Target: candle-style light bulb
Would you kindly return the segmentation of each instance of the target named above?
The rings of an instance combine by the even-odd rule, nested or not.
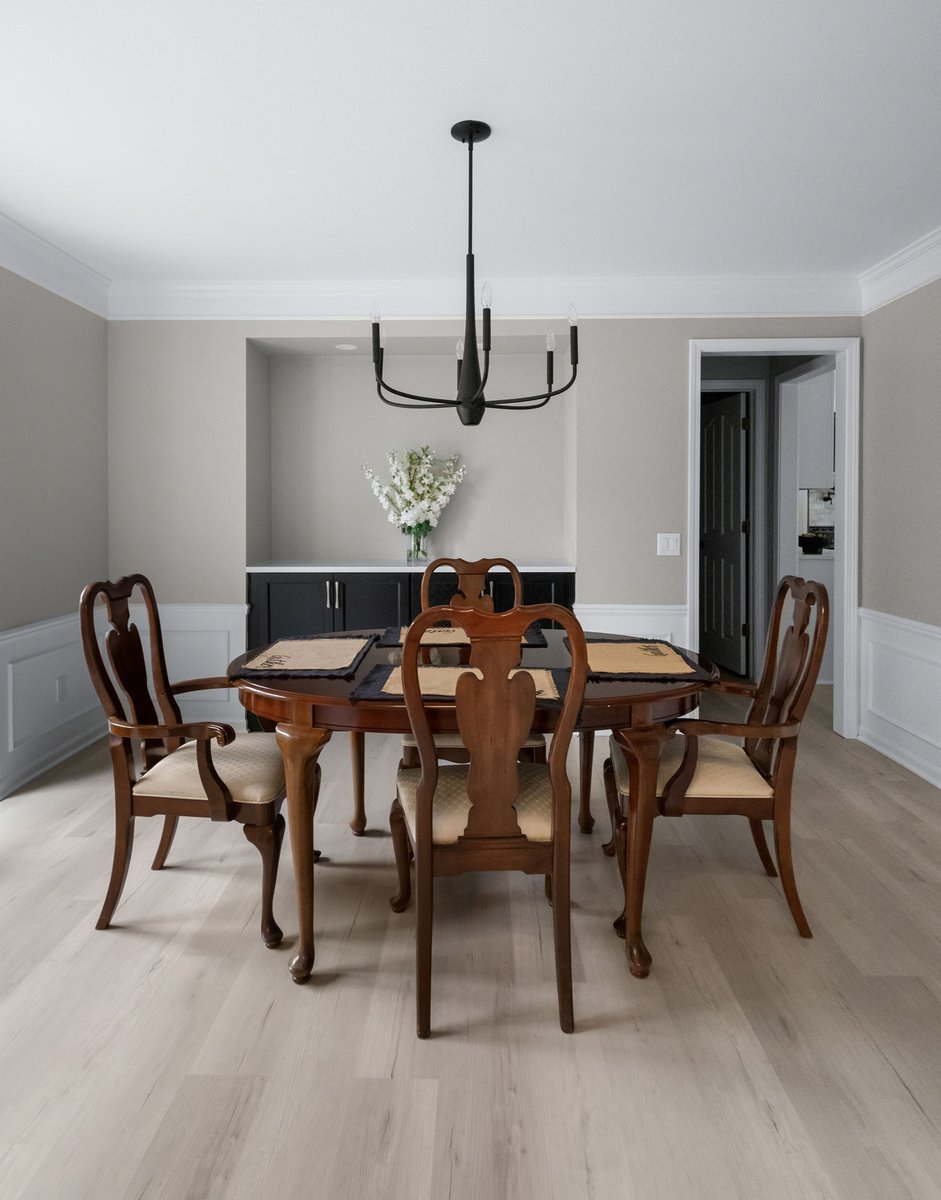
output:
[[[546,350],[551,353],[555,350],[555,336],[553,332],[550,332],[546,338]]]
[[[484,282],[481,292],[481,303],[483,309],[490,309],[492,304],[492,291],[490,283],[486,281]]]
[[[572,368],[577,367],[578,361],[578,337],[577,314],[574,304],[570,304],[568,312],[569,321],[570,361]]]
[[[578,315],[574,304],[570,304],[568,307],[568,319],[570,326],[575,326],[577,323]]]
[[[554,360],[555,338],[554,333],[550,332],[546,338],[546,368],[547,386],[551,389],[554,378]]]
[[[464,344],[463,339],[458,339],[456,343],[456,356],[459,361],[463,359],[464,353]]]
[[[377,301],[373,299],[371,306],[371,320],[373,324],[378,324],[381,319],[381,312],[380,307]]]

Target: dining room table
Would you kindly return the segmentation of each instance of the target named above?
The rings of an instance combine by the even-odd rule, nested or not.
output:
[[[310,979],[315,957],[314,916],[314,818],[320,777],[319,754],[335,732],[352,733],[354,763],[362,758],[364,734],[406,735],[411,729],[401,691],[392,686],[401,657],[402,629],[356,631],[307,639],[291,639],[249,650],[229,664],[228,677],[237,686],[240,703],[267,728],[273,728],[284,760],[288,822],[296,885],[298,943],[290,964],[291,976],[298,984]],[[595,732],[614,729],[627,755],[631,774],[632,809],[624,885],[624,911],[614,924],[625,940],[631,974],[646,977],[652,960],[642,937],[643,900],[652,831],[657,809],[657,780],[662,744],[673,734],[664,723],[695,710],[703,692],[720,678],[716,667],[704,657],[662,641],[588,632],[589,673],[578,723],[580,754],[580,829],[591,831],[590,793]],[[569,656],[562,630],[532,628],[521,648],[521,668],[535,671],[548,670],[563,688]],[[444,695],[427,705],[433,734],[457,732],[454,699]],[[443,666],[467,664],[466,647],[441,643],[428,648],[429,661]],[[559,712],[558,699],[537,699],[533,732],[551,733]],[[365,811],[355,811],[351,825],[360,834],[365,827]]]

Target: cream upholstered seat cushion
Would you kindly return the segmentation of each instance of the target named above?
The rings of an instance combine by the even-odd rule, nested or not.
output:
[[[464,745],[460,733],[452,733],[434,734],[435,746],[443,749],[463,749]],[[533,749],[545,746],[545,737],[541,734],[531,734],[523,744],[523,748]],[[407,747],[415,747],[417,743],[414,734],[409,733],[403,736],[403,745]]]
[[[228,746],[212,745],[212,761],[219,775],[229,790],[234,802],[245,804],[261,804],[275,799],[284,787],[284,771],[282,757],[274,733],[242,733]],[[199,776],[195,742],[190,741],[154,765],[132,788],[136,796],[154,796],[182,799],[205,799],[206,793]]]
[[[547,765],[542,764],[522,763],[517,765],[519,781],[519,793],[515,804],[520,830],[529,840],[547,842],[552,838],[552,792]],[[459,765],[440,768],[433,806],[432,834],[433,844],[454,844],[464,832],[470,807],[467,791],[468,766]],[[398,796],[410,830],[415,831],[416,797],[421,770],[411,768],[398,771],[397,777]]]
[[[709,798],[769,798],[773,796],[773,788],[762,776],[747,755],[741,745],[716,736],[699,738],[699,751],[696,769],[685,794],[690,797]],[[664,746],[658,774],[657,795],[661,795],[666,784],[679,766],[686,749],[686,737],[678,735]],[[613,764],[618,791],[625,796],[629,794],[629,774],[627,764],[620,747],[613,736],[610,740],[610,756]]]

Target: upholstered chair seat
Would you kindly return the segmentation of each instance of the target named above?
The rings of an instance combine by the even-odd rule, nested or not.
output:
[[[235,804],[264,804],[273,802],[283,791],[285,784],[283,759],[274,734],[268,733],[239,734],[234,743],[213,749],[213,765]],[[131,789],[136,797],[155,796],[184,800],[199,800],[205,798],[205,789],[199,775],[195,742],[187,742],[152,766]]]
[[[773,788],[770,782],[761,775],[741,744],[718,737],[701,742],[695,771],[685,793],[688,798],[716,798],[720,797],[769,798],[773,796]],[[678,734],[663,749],[658,775],[657,794],[661,797],[667,783],[682,763],[686,745],[685,738]],[[611,758],[617,789],[622,796],[630,797],[630,785],[627,764],[614,737],[609,741]]]
[[[552,837],[552,807],[553,797],[548,766],[540,763],[519,763],[518,767],[519,791],[514,807],[522,834],[531,841],[550,842]],[[440,768],[432,805],[432,841],[434,845],[447,845],[456,843],[465,830],[471,805],[467,790],[468,766],[446,766]],[[398,795],[411,836],[416,830],[416,802],[418,785],[421,774],[420,769],[402,769],[397,774]]]

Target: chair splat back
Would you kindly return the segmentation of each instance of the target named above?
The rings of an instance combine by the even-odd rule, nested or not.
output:
[[[829,620],[829,604],[826,589],[818,583],[786,575],[780,582],[769,628],[763,671],[746,719],[747,724],[782,724],[801,721],[809,704],[824,653]],[[746,753],[765,776],[772,775],[782,743],[775,739],[750,739],[745,742]]]
[[[159,615],[152,587],[148,579],[141,575],[130,575],[113,582],[105,581],[89,585],[83,592],[80,610],[85,656],[94,686],[107,715],[142,725],[153,724],[178,725],[182,722],[181,711],[171,689],[164,653]],[[130,601],[136,588],[147,611],[149,630],[149,653],[153,693],[149,682],[141,633],[130,619]],[[110,667],[104,661],[95,632],[95,613],[99,598],[103,599],[109,627],[104,640]],[[165,748],[172,749],[179,745],[179,739],[172,739]]]
[[[509,572],[514,588],[514,606],[522,604],[522,580],[517,567],[509,560],[503,558],[481,559],[473,561],[461,559],[441,558],[430,562],[422,577],[420,600],[422,610],[430,607],[430,587],[433,574],[440,568],[448,568],[457,575],[457,590],[450,600],[452,606],[486,612],[494,612],[494,600],[487,590],[486,575],[495,568],[502,567]]]

